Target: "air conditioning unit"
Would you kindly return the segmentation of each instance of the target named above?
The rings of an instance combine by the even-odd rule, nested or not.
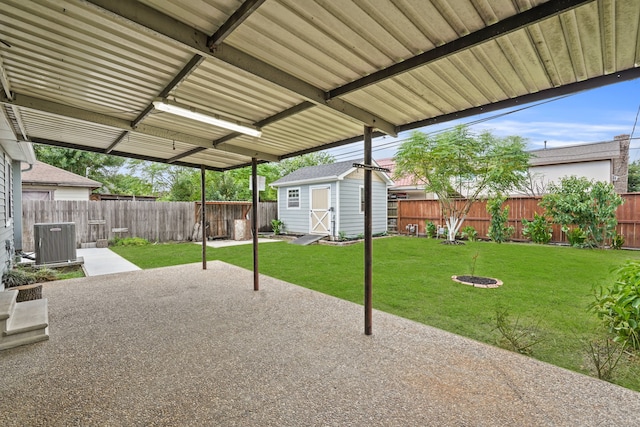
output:
[[[34,225],[34,233],[36,257],[36,265],[70,262],[73,262],[77,260],[76,249],[75,223],[39,223]]]

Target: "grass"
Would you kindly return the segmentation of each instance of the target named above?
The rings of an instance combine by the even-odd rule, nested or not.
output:
[[[514,324],[537,326],[542,341],[531,348],[531,357],[579,372],[590,373],[594,367],[590,365],[586,341],[596,336],[599,323],[595,316],[586,310],[595,287],[608,285],[612,280],[611,269],[620,265],[627,259],[640,259],[640,252],[631,251],[591,250],[528,244],[500,244],[481,242],[469,242],[462,246],[441,245],[438,240],[401,237],[375,239],[373,251],[373,303],[375,308],[494,345],[500,343],[502,338],[496,327],[496,314],[507,310]],[[304,247],[282,243],[260,244],[260,273],[361,304],[363,300],[363,245],[339,246],[312,245]],[[173,244],[138,247],[118,247],[112,249],[143,269],[201,261],[201,247],[193,244]],[[207,249],[207,258],[220,260],[248,269],[252,268],[252,245]],[[454,283],[451,275],[469,275],[474,274],[501,279],[505,285],[496,289],[481,289]],[[640,365],[637,361],[619,367],[613,382],[640,392]]]

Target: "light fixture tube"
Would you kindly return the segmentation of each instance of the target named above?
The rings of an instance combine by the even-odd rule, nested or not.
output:
[[[239,124],[226,120],[221,119],[205,114],[198,112],[191,108],[177,105],[166,100],[162,99],[156,99],[153,103],[155,109],[198,121],[227,129],[256,137],[261,137],[262,132],[258,129],[248,126]]]

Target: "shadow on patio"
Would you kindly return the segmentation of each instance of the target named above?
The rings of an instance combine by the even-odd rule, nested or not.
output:
[[[0,352],[0,424],[4,426],[45,425],[250,425],[262,426],[339,425],[498,425],[635,425],[640,408],[639,393],[391,315],[374,311],[374,336],[368,337],[362,333],[363,307],[263,276],[260,292],[252,291],[252,272],[219,262],[209,262],[206,272],[196,264],[72,280],[45,285],[44,296],[49,299],[50,341]]]

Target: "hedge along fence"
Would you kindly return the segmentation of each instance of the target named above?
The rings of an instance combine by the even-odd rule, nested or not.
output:
[[[74,222],[75,226],[77,247],[84,243],[90,243],[102,239],[110,240],[116,237],[140,237],[152,241],[164,242],[189,240],[193,232],[200,203],[188,202],[113,201],[48,201],[26,200],[22,202],[23,212],[23,242],[22,249],[27,252],[35,251],[34,238],[34,224],[41,223]],[[236,206],[237,202],[215,202],[220,206],[228,205]],[[218,213],[229,215],[234,214],[234,211],[221,209]],[[272,218],[261,218],[261,222],[268,222],[270,231],[270,222]],[[276,203],[264,202],[264,204],[273,205],[272,211],[276,212]]]
[[[411,224],[417,224],[419,234],[425,234],[425,221],[430,221],[437,225],[445,227],[445,220],[442,214],[440,206],[437,200],[398,200],[398,233],[407,234],[407,226]],[[617,231],[625,237],[625,247],[640,248],[640,193],[630,193],[621,195],[625,202],[617,209],[617,218],[618,222]],[[534,213],[542,214],[544,210],[538,205],[542,197],[515,197],[507,199],[503,206],[509,206],[509,214],[508,225],[513,226],[515,231],[512,240],[528,240],[522,233],[522,219],[533,220]],[[473,226],[480,237],[487,237],[490,221],[490,217],[486,210],[486,200],[479,200],[473,204],[462,226]],[[568,242],[559,225],[553,224],[552,242]]]

